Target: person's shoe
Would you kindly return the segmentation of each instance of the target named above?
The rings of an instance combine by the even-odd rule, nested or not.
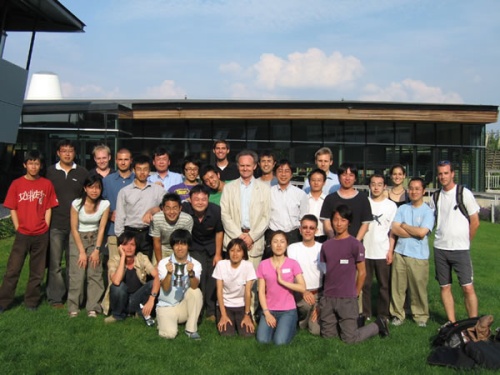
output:
[[[57,309],[62,309],[64,308],[64,304],[62,303],[54,303],[50,306],[52,306],[52,308]]]
[[[417,323],[419,327],[424,328],[427,326],[426,323],[427,322],[421,321]]]
[[[197,333],[199,332],[193,332],[185,331],[185,332],[189,339],[196,340],[201,340],[201,336]]]
[[[378,317],[375,321],[374,323],[378,326],[378,333],[380,336],[381,337],[388,337],[389,335],[389,321],[386,319]]]
[[[97,318],[97,312],[92,310],[90,311],[88,311],[87,316],[90,318]]]
[[[120,320],[116,318],[112,315],[111,315],[103,320],[107,324],[115,323],[116,322]]]
[[[438,330],[439,331],[443,328],[453,325],[455,323],[452,323],[452,322],[448,320],[448,321],[439,327]]]
[[[68,314],[70,318],[76,318],[78,316],[78,312],[72,311],[74,312],[69,312],[69,314]]]
[[[395,316],[392,320],[391,324],[395,326],[398,326],[402,325],[404,321],[396,317]]]

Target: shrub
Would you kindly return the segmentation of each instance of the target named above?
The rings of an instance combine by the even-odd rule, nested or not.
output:
[[[12,221],[10,217],[0,219],[0,239],[2,239],[10,237],[14,235],[15,234],[15,230]]]

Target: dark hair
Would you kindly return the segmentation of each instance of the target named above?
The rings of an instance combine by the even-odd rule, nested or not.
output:
[[[248,254],[248,248],[245,242],[240,238],[234,238],[228,243],[227,248],[227,254],[229,255],[230,250],[236,246],[240,246],[238,247],[243,250],[244,254],[243,258],[246,260],[248,260],[249,259]]]
[[[157,146],[153,152],[153,158],[157,156],[167,155],[169,158],[170,160],[170,154],[166,148],[162,146]]]
[[[301,223],[306,220],[315,222],[316,226],[318,226],[319,222],[317,217],[315,215],[311,214],[306,214],[300,219],[300,223]]]
[[[199,184],[192,187],[189,193],[189,197],[191,198],[193,194],[201,193],[206,194],[207,196],[211,196],[210,195],[209,189],[204,186],[204,185]]]
[[[164,206],[168,201],[177,202],[180,207],[182,206],[182,201],[179,195],[175,193],[166,193],[163,197],[161,202],[160,205],[160,209],[162,209],[163,211]]]
[[[92,174],[87,177],[84,182],[80,198],[81,198],[80,206],[79,207],[78,211],[80,211],[84,205],[87,197],[87,194],[84,188],[89,187],[95,184],[96,182],[100,186],[101,192],[99,196],[94,203],[94,205],[93,209],[95,210],[101,200],[103,199],[102,195],[103,187],[102,178],[99,174],[95,173],[97,174]]]
[[[308,178],[309,183],[313,174],[321,174],[323,176],[323,180],[326,181],[327,177],[326,172],[324,170],[317,168],[316,168],[309,173]]]
[[[230,146],[228,141],[221,139],[217,139],[219,140],[215,140],[213,144],[213,149],[215,149],[217,145],[221,143],[225,145],[228,150],[230,150]]]
[[[214,172],[215,174],[219,174],[219,173],[215,168],[214,166],[210,165],[204,165],[200,170],[200,171],[199,175],[202,180],[203,178],[203,176],[210,172]]]
[[[406,171],[405,167],[401,164],[395,164],[391,166],[389,173],[391,175],[393,174],[395,169],[401,169],[404,175],[406,175]]]
[[[349,170],[356,176],[356,180],[357,178],[358,170],[355,164],[348,162],[344,162],[338,167],[337,174],[339,178],[341,175]]]
[[[188,163],[191,163],[195,165],[200,169],[201,165],[200,161],[196,159],[192,156],[189,156],[185,157],[183,162],[182,165],[182,170],[184,174],[184,172],[185,168]]]
[[[259,156],[259,160],[260,162],[260,158],[265,157],[269,157],[273,158],[274,162],[276,159],[273,153],[269,150],[265,150],[261,152]]]
[[[378,173],[376,173],[372,174],[369,178],[369,182],[371,183],[373,178],[382,178],[384,181],[384,185],[386,184],[385,182],[385,178],[382,174]]]
[[[293,168],[290,161],[287,159],[280,159],[275,165],[274,169],[275,171],[279,168],[286,165],[291,169],[293,169]]]
[[[129,243],[131,240],[136,238],[136,234],[134,232],[127,230],[125,230],[117,239],[118,246],[119,245],[121,245]],[[136,245],[137,247],[137,242]]]
[[[337,213],[342,217],[342,218],[348,220],[350,224],[351,223],[353,218],[353,213],[349,206],[342,204],[338,206],[337,206],[333,212],[331,220],[332,222],[332,227],[333,225],[333,218],[336,212]]]
[[[151,160],[149,156],[145,155],[139,155],[133,158],[132,166],[133,170],[136,166],[137,165],[148,164],[148,165],[151,170]]]
[[[75,149],[75,145],[74,145],[73,141],[72,141],[68,139],[63,139],[59,141],[58,142],[56,146],[56,150],[59,151],[63,147],[67,147],[65,146],[71,147],[74,149]]]
[[[43,159],[43,155],[37,150],[31,150],[25,154],[24,161],[24,163],[27,163],[29,161],[34,161],[39,160],[42,164]]]
[[[170,236],[169,245],[173,248],[175,244],[187,244],[189,249],[190,246],[191,248],[192,240],[192,236],[190,232],[188,230],[184,229],[175,229]]]
[[[425,180],[423,178],[419,177],[412,177],[409,182],[408,185],[409,186],[413,181],[417,181],[421,182],[422,187],[425,191],[426,185]]]

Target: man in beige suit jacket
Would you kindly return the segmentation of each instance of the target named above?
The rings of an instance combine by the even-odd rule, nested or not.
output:
[[[248,247],[249,251],[249,257],[256,268],[261,260],[265,245],[264,234],[269,225],[270,215],[270,204],[271,196],[268,184],[254,178],[253,174],[258,162],[258,156],[254,151],[248,150],[243,150],[236,156],[240,178],[225,185],[221,199],[221,215],[225,233],[224,238],[224,251],[230,240],[238,237],[244,240]]]

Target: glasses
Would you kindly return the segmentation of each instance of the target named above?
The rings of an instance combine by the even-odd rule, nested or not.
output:
[[[304,230],[316,230],[317,228],[313,226],[302,226],[300,227]]]
[[[285,174],[291,173],[293,172],[289,169],[278,169],[277,168],[276,173]]]
[[[438,162],[438,166],[451,165],[451,162],[448,160],[442,160]]]

